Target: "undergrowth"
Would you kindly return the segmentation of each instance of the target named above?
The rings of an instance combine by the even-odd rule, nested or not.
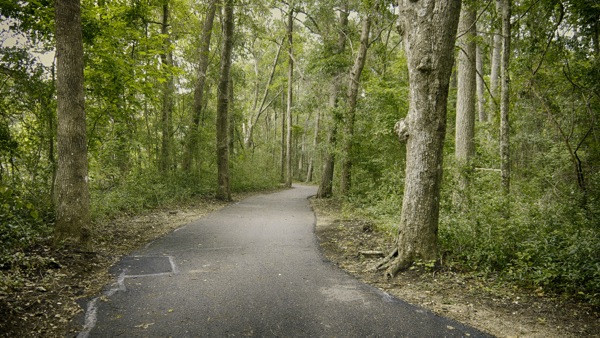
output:
[[[445,177],[441,203],[438,250],[445,269],[498,279],[534,290],[539,294],[551,294],[576,299],[600,307],[600,234],[597,201],[590,195],[584,198],[576,192],[558,199],[545,183],[533,179],[517,181],[513,184],[508,201],[494,186],[500,187],[498,172],[477,172],[472,174],[470,188],[458,202],[456,198],[456,185],[452,177]],[[390,186],[382,183],[371,184],[369,193],[356,193],[345,199],[345,212],[376,220],[387,232],[395,233],[400,219],[402,195],[390,196]]]

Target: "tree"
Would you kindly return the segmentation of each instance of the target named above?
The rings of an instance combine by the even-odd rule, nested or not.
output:
[[[65,239],[77,239],[81,245],[85,246],[89,243],[90,201],[88,182],[87,139],[86,128],[86,117],[84,104],[83,47],[81,24],[81,9],[79,0],[56,0],[55,5],[57,75],[57,168],[54,192],[55,211],[56,215],[55,240],[59,241]]]
[[[292,187],[292,178],[293,174],[292,169],[292,115],[293,93],[293,78],[294,68],[293,45],[293,30],[294,12],[293,3],[289,6],[287,20],[288,55],[288,80],[286,108],[286,150],[285,154],[286,158],[286,172],[285,187]]]
[[[343,158],[341,172],[340,193],[344,195],[348,194],[351,186],[352,151],[352,145],[354,132],[355,116],[360,79],[365,63],[369,42],[369,38],[371,23],[370,13],[367,13],[363,19],[360,38],[360,44],[354,64],[348,77],[347,102],[347,109],[345,119],[345,135],[343,147]]]
[[[492,27],[493,38],[492,45],[491,68],[490,81],[490,87],[491,97],[490,102],[492,106],[490,112],[488,115],[488,120],[492,120],[497,111],[498,83],[500,79],[501,56],[502,52],[502,40],[501,29],[498,24],[493,24]],[[493,20],[497,23],[497,18],[501,15],[502,7],[502,0],[495,0],[496,16],[496,20]]]
[[[510,80],[509,73],[510,53],[511,31],[511,24],[510,20],[511,12],[511,0],[502,0],[501,4],[502,14],[502,45],[501,72],[502,80],[500,110],[500,142],[501,164],[502,188],[507,195],[510,190],[510,154],[509,131],[510,133],[509,120]]]
[[[175,89],[174,85],[173,66],[173,55],[170,36],[169,34],[170,18],[169,0],[164,0],[162,7],[162,14],[161,33],[164,38],[164,49],[161,55],[162,66],[166,76],[163,86],[162,115],[161,114],[162,124],[162,138],[161,151],[159,164],[159,168],[162,173],[167,173],[171,164],[171,148],[172,126],[173,104],[173,98]]]
[[[209,55],[213,24],[216,10],[216,0],[210,0],[204,21],[203,26],[200,46],[198,52],[199,57],[198,64],[197,80],[194,87],[194,91],[191,122],[187,137],[187,141],[185,145],[182,167],[184,172],[189,172],[194,158],[197,156],[198,130],[202,113],[202,108],[204,97],[205,86],[209,61]]]
[[[456,130],[455,135],[455,155],[459,169],[458,181],[459,189],[458,195],[462,197],[468,183],[468,178],[466,171],[470,165],[475,152],[474,139],[475,105],[476,83],[476,45],[475,41],[476,29],[476,12],[473,4],[466,4],[462,7],[458,30],[458,39],[457,43],[459,47],[457,62],[458,63],[457,72],[458,77],[457,82]]]
[[[340,119],[337,112],[338,104],[338,97],[340,89],[340,78],[343,73],[343,68],[337,66],[333,71],[333,76],[329,86],[329,97],[328,108],[331,114],[331,125],[328,130],[326,143],[328,147],[325,152],[320,184],[317,194],[317,198],[324,198],[331,197],[333,193],[333,181],[335,161],[335,148],[337,140],[337,132],[338,124]],[[349,14],[347,2],[344,2],[339,13],[339,24],[337,38],[333,52],[333,57],[341,57],[345,50],[348,31],[348,20]]]
[[[405,180],[401,219],[399,226],[395,250],[376,267],[380,269],[387,268],[386,274],[393,276],[418,260],[431,261],[437,258],[437,239],[441,180],[442,176],[443,145],[446,128],[446,109],[450,77],[454,60],[453,51],[461,5],[460,0],[423,0],[417,1],[399,0],[400,11],[399,28],[402,32],[409,70],[410,98],[409,109],[405,123],[407,127],[402,135],[406,138],[406,161]]]
[[[228,108],[229,89],[231,64],[232,60],[234,20],[234,9],[233,11],[234,0],[224,0],[223,5],[223,30],[221,58],[220,75],[218,91],[216,130],[218,182],[216,198],[223,200],[231,200],[229,169],[229,115]]]

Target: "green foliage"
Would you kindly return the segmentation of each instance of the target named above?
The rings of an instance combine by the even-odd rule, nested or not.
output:
[[[272,189],[278,186],[279,180],[279,174],[278,167],[273,165],[270,159],[270,154],[259,152],[252,153],[248,152],[242,152],[236,156],[231,157],[231,179],[232,177],[231,187],[233,192],[239,192]]]
[[[27,247],[41,238],[48,235],[50,229],[45,222],[39,209],[34,204],[10,187],[0,184],[0,242],[3,244],[0,247],[0,265],[5,264],[7,260],[14,252]]]
[[[92,210],[93,218],[97,219],[116,216],[125,213],[130,214],[153,208],[168,203],[184,201],[192,196],[207,195],[214,189],[208,177],[203,178],[178,174],[166,177],[153,168],[153,170],[135,171],[123,178],[112,176],[93,178],[91,184]]]
[[[451,182],[445,186],[440,227],[440,245],[444,260],[450,267],[464,271],[476,271],[497,275],[525,286],[574,295],[596,305],[600,304],[599,290],[600,284],[600,242],[596,220],[585,215],[585,210],[579,204],[576,196],[558,201],[551,198],[538,199],[537,196],[543,195],[543,188],[535,182],[520,182],[518,188],[514,187],[510,198],[511,212],[510,217],[506,218],[503,213],[505,198],[500,194],[494,193],[492,188],[499,185],[498,173],[475,173],[472,178],[472,189],[468,192],[469,200],[468,208],[462,212],[457,211],[451,197],[455,194]]]

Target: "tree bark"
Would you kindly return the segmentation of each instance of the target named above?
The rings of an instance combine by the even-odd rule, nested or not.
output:
[[[320,115],[321,115],[319,110],[317,110],[314,125],[314,130],[312,146],[312,152],[309,157],[308,162],[307,174],[305,182],[307,183],[312,182],[313,178],[314,164],[316,153],[317,153],[318,139],[320,124]]]
[[[90,209],[90,199],[88,181],[87,137],[84,92],[84,77],[83,48],[81,24],[81,11],[80,0],[55,0],[57,76],[57,168],[54,192],[54,201],[56,217],[55,234],[55,243],[67,239],[73,239],[78,240],[80,245],[85,248],[89,243]]]
[[[502,36],[499,32],[500,30],[495,24],[492,28],[493,33],[493,38],[490,81],[490,91],[492,96],[490,102],[491,105],[490,114],[488,114],[488,121],[492,120],[494,114],[497,114],[497,109],[498,85],[500,78],[500,69],[502,49]],[[501,4],[502,0],[496,0],[496,10],[497,16],[501,15]]]
[[[352,150],[352,145],[354,133],[355,115],[360,78],[365,64],[368,46],[371,23],[371,17],[367,14],[363,20],[361,29],[360,46],[352,69],[349,75],[349,82],[347,94],[348,104],[345,121],[344,138],[341,173],[340,190],[340,194],[345,195],[349,193],[351,186]]]
[[[189,172],[194,161],[197,155],[198,136],[201,115],[202,115],[203,100],[206,80],[206,73],[208,68],[209,62],[210,45],[214,20],[216,9],[216,0],[210,0],[203,25],[202,36],[199,51],[198,69],[197,78],[194,88],[194,98],[193,102],[191,124],[188,133],[183,157],[182,168],[184,172]]]
[[[399,0],[400,16],[400,28],[402,32],[409,70],[410,100],[407,118],[408,130],[405,183],[400,224],[396,243],[397,247],[388,264],[387,274],[393,276],[399,271],[408,267],[417,260],[431,261],[437,258],[437,238],[439,214],[440,190],[442,176],[443,146],[446,128],[446,116],[449,81],[454,60],[453,52],[461,4],[461,0]]]
[[[231,200],[229,169],[229,142],[228,138],[229,134],[229,104],[228,100],[229,96],[230,71],[232,58],[234,19],[233,6],[234,0],[224,0],[223,5],[224,14],[223,23],[223,32],[221,57],[220,78],[218,88],[217,115],[216,126],[217,161],[218,177],[218,184],[216,198],[227,201]]]
[[[291,4],[290,6],[287,19],[288,57],[288,79],[286,111],[286,174],[285,187],[292,187],[292,178],[293,174],[292,163],[292,115],[293,93],[293,73],[294,69],[293,52],[293,8]]]
[[[163,85],[163,95],[161,121],[162,133],[161,152],[159,164],[159,168],[162,173],[168,172],[171,165],[171,147],[172,125],[172,116],[174,103],[173,100],[174,91],[173,60],[173,54],[171,48],[171,40],[169,36],[169,22],[170,18],[169,1],[166,0],[163,6],[163,13],[161,30],[161,34],[166,37],[164,43],[164,50],[161,56],[163,71],[166,75],[166,80]]]
[[[466,5],[462,7],[458,30],[459,37],[457,43],[459,47],[458,55],[457,86],[456,124],[455,139],[455,156],[458,167],[458,190],[457,197],[461,200],[468,185],[468,170],[475,152],[474,139],[475,105],[476,83],[476,67],[475,60],[476,56],[475,31],[476,12],[473,5]]]
[[[488,119],[486,109],[485,85],[483,75],[483,68],[484,60],[481,46],[480,42],[476,42],[476,83],[477,103],[477,107],[479,122],[487,122]]]
[[[335,165],[335,150],[337,139],[337,129],[340,120],[337,113],[338,97],[340,89],[339,79],[340,75],[333,77],[330,88],[330,94],[328,106],[331,116],[331,125],[327,134],[327,144],[330,149],[326,149],[323,162],[323,170],[317,194],[317,198],[327,198],[333,196],[333,180]],[[348,22],[349,12],[347,9],[347,2],[340,13],[339,22],[339,31],[337,44],[335,53],[339,54],[343,53],[345,49],[348,30]]]
[[[317,194],[317,198],[330,198],[333,194],[333,180],[335,165],[335,147],[337,140],[337,130],[339,122],[337,107],[339,88],[340,87],[338,78],[334,78],[331,85],[328,106],[331,116],[331,125],[328,131],[326,144],[331,149],[326,149],[323,161],[323,167],[321,179]]]
[[[501,65],[502,81],[500,109],[500,145],[502,186],[507,196],[510,191],[510,151],[509,134],[510,130],[509,123],[509,108],[510,86],[509,68],[510,56],[511,28],[510,18],[511,14],[511,0],[502,0],[502,60]]]

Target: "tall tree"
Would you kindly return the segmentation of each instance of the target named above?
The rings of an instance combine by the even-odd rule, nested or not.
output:
[[[476,84],[477,102],[477,106],[478,116],[479,122],[486,122],[488,118],[487,118],[485,90],[485,84],[483,76],[484,66],[484,60],[482,48],[481,44],[478,40],[476,43],[476,73]],[[476,24],[476,28],[480,25]],[[476,37],[478,34],[476,31]]]
[[[475,28],[476,12],[473,3],[467,3],[462,7],[458,30],[458,37],[457,44],[459,48],[457,62],[457,94],[456,117],[455,146],[455,157],[459,167],[458,184],[461,191],[466,189],[468,178],[466,171],[475,153],[474,140],[475,105],[476,83],[476,47],[475,38],[476,32]],[[465,196],[459,192],[458,196]]]
[[[496,12],[495,19],[492,25],[492,30],[493,36],[490,75],[490,88],[491,96],[490,103],[491,105],[490,114],[488,114],[488,120],[492,120],[498,109],[497,103],[498,91],[498,84],[500,80],[500,73],[502,49],[502,36],[501,25],[498,24],[498,20],[501,16],[502,6],[502,0],[495,0],[495,6]]]
[[[340,89],[340,79],[343,73],[343,69],[335,69],[332,80],[330,84],[328,108],[331,113],[331,125],[327,134],[327,144],[330,149],[326,149],[323,162],[323,166],[320,184],[317,194],[317,198],[324,198],[331,197],[333,192],[333,180],[335,165],[335,148],[337,140],[337,131],[339,120],[337,109],[338,103],[338,97]],[[348,31],[348,22],[349,12],[347,2],[344,2],[340,10],[339,15],[337,42],[333,51],[335,57],[344,53],[346,46],[346,42]]]
[[[220,73],[220,77],[218,87],[216,131],[217,155],[218,183],[216,198],[223,200],[231,200],[229,169],[229,111],[228,113],[229,104],[228,100],[229,96],[230,73],[232,58],[233,41],[234,19],[234,0],[223,0],[223,30]]]
[[[400,15],[399,26],[403,36],[409,71],[409,109],[405,123],[406,128],[402,134],[406,140],[406,159],[405,180],[401,219],[399,226],[395,250],[377,266],[381,269],[387,268],[386,274],[393,276],[417,260],[431,261],[437,259],[437,240],[441,181],[442,177],[443,143],[445,138],[447,102],[449,82],[454,60],[454,46],[461,5],[461,0],[399,0]]]
[[[501,70],[502,80],[500,110],[500,147],[502,184],[504,191],[508,194],[510,190],[510,151],[509,134],[510,130],[509,125],[510,81],[509,74],[510,52],[511,34],[511,24],[510,20],[511,12],[511,0],[501,0],[502,30],[502,55]]]
[[[198,60],[198,69],[196,82],[194,86],[194,95],[193,99],[191,123],[189,128],[183,156],[182,168],[184,172],[189,172],[194,158],[196,158],[198,135],[203,106],[205,86],[209,61],[210,46],[217,0],[209,0],[208,6],[204,20],[200,46],[198,50],[199,59]]]
[[[355,61],[348,78],[347,101],[347,109],[345,117],[344,130],[344,137],[342,161],[341,171],[340,194],[344,195],[348,194],[351,186],[352,150],[355,120],[355,116],[360,78],[365,64],[369,42],[369,38],[371,23],[370,13],[366,13],[362,23],[359,49],[357,53]]]
[[[162,173],[166,173],[171,165],[171,148],[172,126],[172,119],[174,103],[173,102],[173,96],[175,92],[173,70],[173,55],[169,31],[170,21],[170,15],[169,0],[164,0],[162,7],[162,14],[161,33],[164,38],[163,52],[161,54],[162,67],[167,79],[163,82],[161,125],[162,128],[161,149],[159,164],[159,168]]]
[[[57,168],[53,200],[55,205],[56,219],[55,237],[57,241],[64,239],[77,239],[84,247],[89,243],[90,199],[88,181],[87,141],[85,103],[84,97],[83,50],[80,0],[56,0],[55,5],[57,74]]]
[[[286,174],[285,187],[292,187],[292,178],[293,174],[292,163],[292,116],[293,94],[293,78],[294,68],[293,45],[293,30],[294,14],[293,1],[289,8],[287,18],[288,61],[288,80],[286,108],[286,154],[285,152],[286,160]]]

